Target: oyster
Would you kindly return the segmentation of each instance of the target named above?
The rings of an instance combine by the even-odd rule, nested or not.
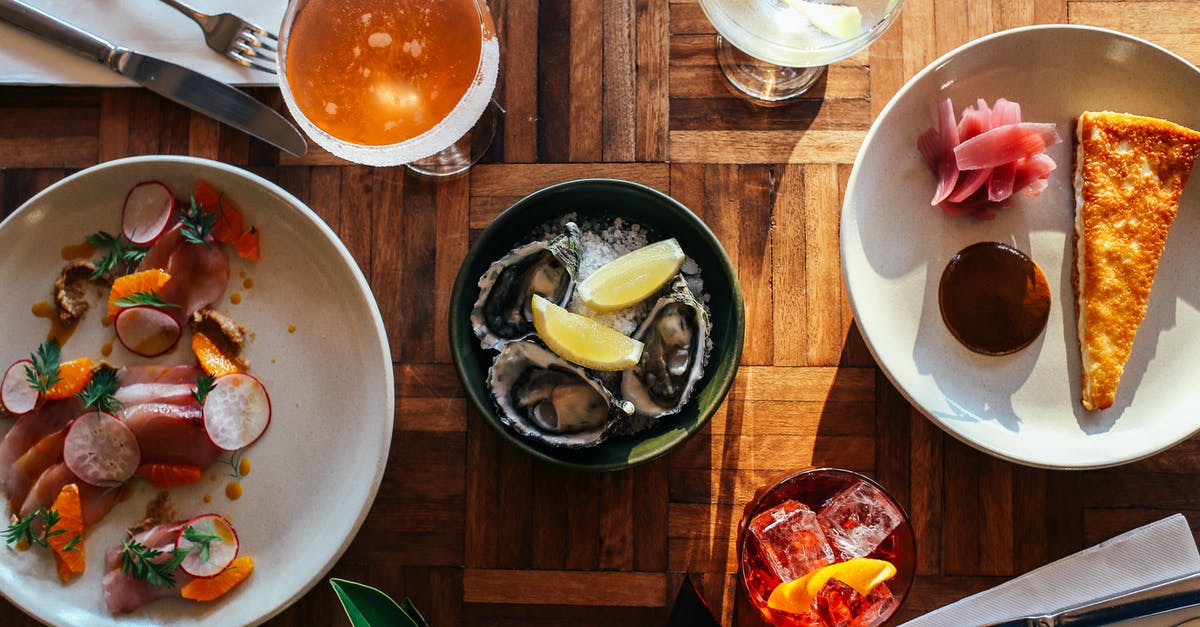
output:
[[[580,229],[574,222],[567,222],[565,233],[551,240],[533,242],[512,250],[502,258],[492,264],[479,280],[480,294],[470,315],[471,324],[484,349],[495,349],[504,343],[523,338],[534,332],[531,308],[532,294],[537,294],[558,305],[565,306],[570,300],[579,266]]]
[[[678,413],[690,398],[695,386],[701,377],[711,348],[711,323],[707,309],[696,299],[682,275],[678,274],[632,336],[644,343],[643,355],[637,365],[623,372],[621,379],[621,395],[633,404],[636,414],[653,418]]]
[[[602,384],[583,369],[566,361],[534,341],[514,341],[504,344],[489,370],[488,387],[498,408],[501,421],[519,433],[554,446],[580,448],[597,445],[611,434],[622,418],[633,412],[631,404],[615,398]]]

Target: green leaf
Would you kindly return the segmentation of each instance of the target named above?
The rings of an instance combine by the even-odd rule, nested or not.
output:
[[[339,598],[353,627],[381,627],[386,626],[409,627],[428,627],[407,598],[404,604],[411,609],[416,618],[408,613],[390,597],[378,589],[358,583],[332,577],[329,581]]]
[[[401,603],[401,608],[408,616],[411,619],[419,625],[419,627],[429,627],[428,623],[417,609],[410,599],[406,597]]]

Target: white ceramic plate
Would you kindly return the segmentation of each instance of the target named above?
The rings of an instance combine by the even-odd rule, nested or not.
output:
[[[84,576],[68,585],[60,584],[50,552],[38,549],[21,552],[0,547],[0,593],[38,619],[61,625],[254,624],[275,615],[313,586],[349,545],[374,500],[387,460],[393,423],[394,385],[389,348],[377,306],[357,265],[330,229],[308,208],[282,189],[241,169],[201,159],[155,156],[109,162],[68,177],[35,196],[0,225],[0,282],[6,297],[0,300],[0,362],[7,364],[29,353],[45,336],[49,323],[30,314],[32,302],[48,299],[50,286],[64,262],[59,250],[98,229],[117,233],[124,196],[136,182],[159,179],[185,199],[197,178],[203,178],[234,200],[261,233],[262,260],[248,263],[233,256],[230,287],[216,305],[253,331],[246,352],[253,373],[264,381],[273,402],[272,423],[262,438],[245,452],[253,470],[241,482],[246,493],[236,501],[224,496],[229,468],[215,465],[200,484],[171,491],[182,516],[212,511],[227,515],[239,532],[242,553],[255,557],[255,573],[239,587],[215,602],[202,604],[179,600],[154,602],[131,614],[113,617],[105,605],[100,584],[105,550],[120,541],[124,529],[140,520],[154,490],[142,485],[86,534],[87,568]],[[93,309],[63,349],[63,360],[85,355],[96,357],[113,335]],[[142,362],[116,344],[110,360],[119,363]],[[191,349],[183,343],[167,356],[175,362],[189,361]],[[233,291],[242,294],[241,304],[230,304]],[[254,282],[246,289],[241,271]]]
[[[1200,73],[1186,61],[1155,45],[1120,33],[1095,28],[1054,25],[1010,30],[976,40],[940,58],[908,82],[878,117],[860,151],[849,182],[841,222],[842,259],[849,296],[861,330],[879,364],[909,400],[940,427],[970,445],[1016,463],[1055,468],[1089,468],[1116,465],[1155,454],[1183,440],[1200,428],[1200,281],[1195,280],[1200,258],[1200,193],[1195,180],[1187,187],[1155,281],[1146,318],[1141,325],[1112,409],[1089,412],[1080,405],[1080,362],[1071,279],[1073,218],[1072,151],[1075,118],[1084,110],[1113,110],[1164,118],[1200,129],[1200,112],[1194,96],[1200,92]],[[990,104],[1001,96],[1021,103],[1024,120],[1056,123],[1065,141],[1047,150],[1058,165],[1041,197],[1024,196],[992,221],[947,216],[929,204],[936,181],[916,150],[916,137],[935,122],[935,102],[949,95],[958,111],[982,97]],[[1047,329],[1030,347],[1007,357],[989,357],[970,352],[952,337],[941,320],[937,298],[938,279],[952,255],[971,243],[990,240],[1008,243],[1029,254],[1042,267],[1051,287],[1052,307]]]

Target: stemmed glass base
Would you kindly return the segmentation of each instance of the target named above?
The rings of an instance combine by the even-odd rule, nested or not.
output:
[[[725,76],[736,89],[765,105],[777,105],[801,95],[808,91],[825,72],[826,66],[806,67],[789,67],[772,64],[746,54],[719,35],[716,36],[716,50],[718,61]]]
[[[503,110],[493,99],[473,127],[465,134],[448,147],[428,157],[404,164],[409,170],[419,175],[438,178],[452,177],[464,173],[480,160],[493,143]]]

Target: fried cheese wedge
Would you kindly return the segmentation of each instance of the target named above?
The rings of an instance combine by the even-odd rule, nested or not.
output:
[[[1077,122],[1075,188],[1076,203],[1074,280],[1076,291],[1077,319],[1082,361],[1082,406],[1089,410],[1111,407],[1138,328],[1146,314],[1150,292],[1169,230],[1177,215],[1180,197],[1200,150],[1200,132],[1160,119],[1110,112],[1084,112]]]

